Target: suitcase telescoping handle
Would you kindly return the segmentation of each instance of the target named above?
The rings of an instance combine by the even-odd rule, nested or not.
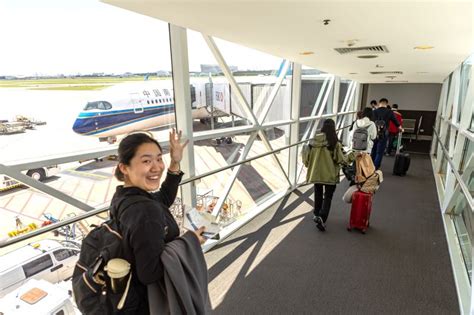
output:
[[[399,154],[400,152],[401,143],[402,139],[402,131],[399,131],[398,134],[397,146],[396,150],[396,154]]]

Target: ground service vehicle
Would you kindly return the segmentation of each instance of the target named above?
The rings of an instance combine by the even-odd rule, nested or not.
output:
[[[81,314],[74,306],[67,291],[44,280],[31,279],[27,283],[8,294],[0,300],[0,314],[38,314],[61,315]]]
[[[80,245],[74,242],[45,239],[22,247],[15,250],[0,257],[0,298],[8,293],[24,284],[30,279],[42,279],[52,283],[57,283],[69,279],[72,275],[75,264],[79,257]]]
[[[51,166],[32,169],[22,172],[38,181],[42,181],[49,177],[53,176],[60,172],[60,168],[56,165]],[[21,186],[21,183],[3,174],[0,174],[0,191],[9,189]]]

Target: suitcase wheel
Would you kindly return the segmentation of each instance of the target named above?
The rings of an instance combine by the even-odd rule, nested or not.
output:
[[[347,231],[351,232],[352,230],[352,228],[351,227],[347,227]]]
[[[361,232],[363,234],[367,233],[366,232],[366,229],[362,229]]]

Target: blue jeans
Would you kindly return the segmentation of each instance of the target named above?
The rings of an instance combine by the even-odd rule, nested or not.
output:
[[[371,155],[375,168],[378,169],[380,168],[381,164],[384,154],[387,143],[388,138],[387,135],[386,135],[382,137],[375,140],[374,139],[374,144],[372,150]]]

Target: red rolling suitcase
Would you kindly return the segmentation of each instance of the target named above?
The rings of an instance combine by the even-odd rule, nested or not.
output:
[[[359,191],[355,191],[352,196],[352,204],[349,224],[347,228],[350,232],[354,228],[358,229],[364,234],[369,225],[369,220],[371,211],[372,203],[372,198],[373,194],[366,193]]]

